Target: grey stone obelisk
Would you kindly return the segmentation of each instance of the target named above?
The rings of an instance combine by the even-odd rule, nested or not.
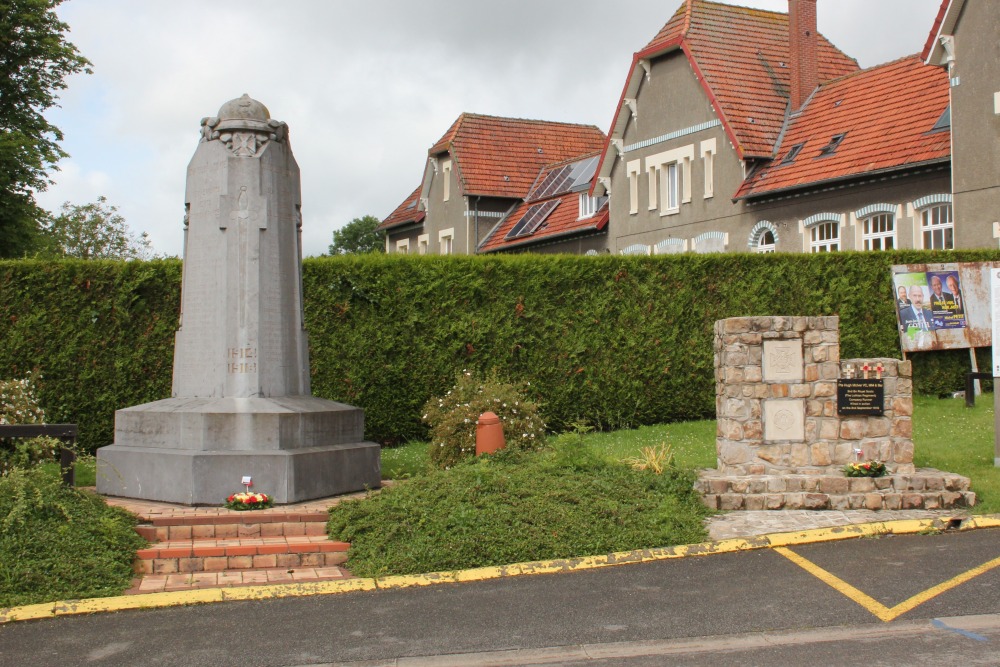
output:
[[[299,170],[290,148],[286,124],[272,119],[264,105],[245,95],[222,106],[217,117],[202,119],[202,138],[188,168],[180,329],[176,333],[172,398],[116,411],[114,444],[97,450],[98,491],[104,494],[188,504],[221,504],[228,494],[240,490],[242,477],[251,476],[254,490],[272,494],[276,503],[290,503],[380,486],[380,448],[365,440],[362,409],[310,396],[308,344],[303,317],[301,273]]]

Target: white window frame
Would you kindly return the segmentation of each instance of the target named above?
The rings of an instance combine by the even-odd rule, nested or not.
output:
[[[593,217],[597,213],[599,198],[590,196],[587,192],[581,192],[579,195],[579,220]]]
[[[921,245],[922,249],[954,249],[954,223],[953,206],[951,202],[938,203],[919,209],[920,219]],[[935,213],[946,213],[946,216],[935,216]]]
[[[657,209],[657,197],[659,193],[659,216],[675,215],[679,213],[681,204],[690,202],[690,177],[691,165],[694,155],[694,143],[679,148],[649,156],[646,160],[650,189],[650,210]],[[659,184],[659,192],[656,191]]]
[[[876,251],[893,250],[897,248],[896,236],[896,217],[894,213],[881,212],[869,216],[861,220],[862,230],[862,248],[867,251]]]
[[[627,163],[626,166],[629,184],[629,189],[630,215],[634,215],[638,213],[639,209],[638,182],[639,175],[641,172],[641,160],[635,160]]]
[[[823,221],[809,227],[810,241],[810,253],[831,252],[840,251],[841,247],[840,228],[840,223],[832,221]],[[824,231],[833,233],[824,237]]]
[[[450,228],[445,230],[441,230],[439,233],[439,246],[441,255],[449,255],[454,253],[454,228]]]
[[[399,254],[409,254],[410,238],[402,239],[396,242],[396,252]]]
[[[704,171],[704,198],[709,199],[714,197],[714,161],[717,148],[717,143],[715,138],[700,142],[700,155],[703,161]]]
[[[429,234],[425,234],[418,236],[417,240],[418,248],[418,255],[426,255],[429,247]]]
[[[441,170],[443,181],[442,185],[443,189],[443,201],[447,202],[450,198],[450,190],[452,167],[452,160],[446,160],[441,165]]]

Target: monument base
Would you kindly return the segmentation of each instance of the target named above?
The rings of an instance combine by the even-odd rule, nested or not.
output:
[[[380,446],[363,440],[364,421],[362,409],[314,397],[300,396],[272,398],[172,398],[116,411],[115,444],[101,448],[97,451],[97,490],[101,494],[192,505],[222,505],[229,494],[244,490],[241,481],[246,475],[252,478],[253,490],[267,493],[279,505],[380,487]]]
[[[959,475],[926,468],[910,474],[892,474],[877,478],[863,477],[848,478],[842,474],[826,474],[726,475],[714,470],[703,470],[694,486],[707,506],[715,510],[786,510],[790,509],[831,510],[866,509],[870,510],[931,509],[955,509],[975,506],[976,494],[970,490],[970,479]]]

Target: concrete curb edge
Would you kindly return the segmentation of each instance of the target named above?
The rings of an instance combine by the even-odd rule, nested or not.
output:
[[[665,548],[645,549],[596,556],[549,560],[447,572],[317,582],[206,589],[51,602],[0,609],[0,624],[62,616],[179,606],[242,600],[260,600],[427,586],[445,583],[462,583],[516,576],[551,574],[683,558],[895,534],[911,534],[949,530],[963,531],[987,528],[1000,528],[1000,515],[981,515],[967,518],[898,520],[778,533],[748,538],[727,539]]]

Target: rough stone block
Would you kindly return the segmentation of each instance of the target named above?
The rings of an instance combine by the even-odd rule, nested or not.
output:
[[[745,463],[751,458],[750,450],[745,444],[732,442],[719,443],[718,452],[719,459],[726,465],[735,465]]]
[[[866,427],[864,433],[865,437],[875,438],[888,436],[891,424],[889,419],[882,417],[871,417],[866,420]]]
[[[801,493],[786,493],[784,497],[785,501],[784,509],[803,509],[805,501],[805,494]]]
[[[850,505],[849,498],[845,495],[832,495],[830,498],[830,509],[835,510],[842,511],[850,509]]]
[[[908,417],[895,417],[893,420],[893,424],[891,430],[891,436],[899,438],[912,438],[912,420]]]
[[[884,509],[891,510],[897,510],[901,508],[901,495],[897,493],[887,493],[883,495]]]
[[[814,384],[814,390],[813,394],[816,398],[835,397],[836,395],[836,384],[829,382],[818,382]]]
[[[829,498],[826,494],[814,493],[808,493],[804,495],[803,504],[803,509],[816,510],[827,509],[829,505]]]
[[[838,421],[834,419],[823,419],[820,424],[820,428],[819,437],[824,440],[835,440],[839,438],[840,425]]]
[[[783,494],[766,494],[764,498],[764,509],[769,510],[774,510],[781,509],[784,505],[784,498]]]
[[[765,498],[763,495],[754,494],[746,496],[744,503],[744,509],[748,511],[759,511],[765,509]]]
[[[911,397],[895,397],[892,401],[891,408],[895,416],[911,416],[913,413],[913,403]]]
[[[919,493],[902,493],[901,509],[922,509],[924,501],[923,495]]]
[[[807,445],[799,443],[793,443],[790,450],[789,464],[794,468],[800,468],[809,465],[809,448]]]
[[[882,494],[876,493],[868,493],[870,494],[865,494],[864,507],[870,510],[879,510],[883,508],[883,498]]]
[[[849,489],[849,482],[848,478],[842,477],[823,476],[820,481],[820,492],[832,495],[836,494],[840,495],[848,493]]]
[[[864,477],[860,477],[856,478],[848,478],[850,490],[851,492],[856,493],[860,492],[863,493],[871,492],[875,490],[875,485],[872,478]]]
[[[840,422],[840,438],[843,440],[861,440],[864,435],[865,429],[865,421],[860,419],[846,419]]]

